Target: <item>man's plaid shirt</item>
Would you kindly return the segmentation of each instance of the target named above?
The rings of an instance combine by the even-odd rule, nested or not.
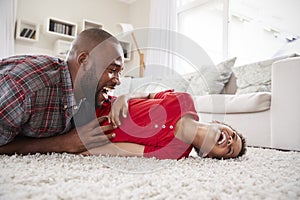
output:
[[[19,134],[32,137],[46,137],[65,133],[71,129],[72,107],[75,106],[75,102],[71,78],[66,62],[59,59],[46,56],[15,56],[0,60],[0,146],[13,140],[15,136]]]

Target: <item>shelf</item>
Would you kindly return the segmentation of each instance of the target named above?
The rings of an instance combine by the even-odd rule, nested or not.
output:
[[[96,28],[101,29],[103,28],[103,25],[97,22],[92,21],[84,19],[82,23],[81,31],[92,28]]]
[[[58,39],[55,43],[54,48],[54,55],[59,57],[65,59],[70,49],[71,43],[72,42]]]
[[[77,24],[72,22],[67,21],[55,18],[49,17],[46,22],[46,27],[45,25],[46,31],[46,33],[54,35],[59,37],[71,39],[74,39],[77,33]]]
[[[39,25],[36,23],[26,20],[22,19],[18,19],[16,25],[16,38],[17,40],[21,40],[31,42],[37,42],[39,38]]]
[[[124,60],[126,61],[130,61],[131,59],[131,43],[126,41],[120,41],[120,43],[123,49],[124,55]]]

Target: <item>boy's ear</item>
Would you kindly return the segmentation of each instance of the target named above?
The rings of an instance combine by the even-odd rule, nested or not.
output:
[[[207,154],[209,153],[203,153],[202,156],[202,158],[209,158],[211,157]]]

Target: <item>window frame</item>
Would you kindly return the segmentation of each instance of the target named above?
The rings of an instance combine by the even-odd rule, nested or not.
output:
[[[228,59],[229,51],[229,26],[230,18],[229,20],[230,14],[230,10],[229,6],[230,6],[229,0],[220,0],[223,4],[223,14],[222,23],[223,27],[222,40],[222,56],[223,60],[224,60]],[[189,10],[203,5],[211,1],[207,0],[195,0],[186,4],[182,5],[180,5],[181,0],[178,0],[177,16],[177,20],[179,17],[180,14]],[[178,19],[177,21],[177,30],[179,27],[179,21]]]

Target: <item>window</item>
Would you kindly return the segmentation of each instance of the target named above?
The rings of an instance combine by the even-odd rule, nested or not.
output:
[[[223,0],[197,1],[193,1],[189,0],[189,2],[185,1],[180,1],[183,8],[178,14],[178,24],[179,32],[187,36],[193,40],[203,48],[208,54],[213,61],[221,61],[222,59],[223,39],[222,41],[223,33]],[[186,7],[190,4],[190,7]]]
[[[234,57],[238,58],[236,64],[243,64],[253,62],[270,58],[284,54],[300,52],[300,46],[299,42],[300,32],[300,26],[297,26],[297,21],[300,17],[300,13],[296,9],[300,7],[300,1],[298,0],[202,0],[178,0],[178,10],[177,14],[178,22],[178,31],[189,37],[199,44],[216,64],[228,58]]]

